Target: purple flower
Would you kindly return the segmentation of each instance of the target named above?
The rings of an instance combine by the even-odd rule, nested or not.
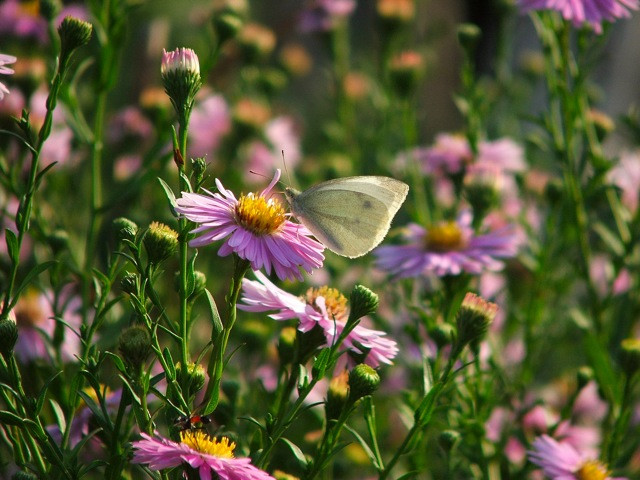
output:
[[[353,12],[356,6],[355,0],[315,0],[301,15],[299,27],[301,31],[307,33],[321,31],[328,31],[334,29],[339,23]]]
[[[227,239],[217,253],[222,257],[234,252],[241,258],[250,261],[253,270],[264,269],[270,275],[272,268],[280,279],[303,279],[299,267],[311,273],[312,269],[321,267],[324,259],[322,244],[311,238],[311,233],[303,226],[289,221],[281,204],[276,198],[269,198],[272,189],[281,176],[278,169],[273,179],[266,189],[259,194],[252,193],[241,195],[238,200],[231,191],[225,189],[220,181],[216,178],[217,194],[206,191],[206,195],[183,192],[182,198],[178,199],[176,211],[188,219],[200,225],[191,233],[201,234],[189,243],[193,247],[200,247],[225,238]]]
[[[16,317],[19,334],[14,351],[17,358],[24,363],[39,359],[50,361],[54,356],[52,352],[51,344],[58,322],[55,317],[52,305],[53,299],[53,292],[41,293],[35,290],[29,290],[21,296],[13,310]],[[82,321],[79,311],[81,300],[78,296],[72,295],[70,284],[62,290],[58,300],[64,306],[63,319],[66,324],[64,340],[60,348],[61,360],[66,361],[72,361],[80,353],[81,343],[78,332]]]
[[[508,227],[483,235],[475,235],[471,226],[471,213],[466,211],[461,213],[456,221],[440,223],[426,229],[416,224],[410,224],[407,228],[406,238],[410,241],[408,245],[378,247],[373,253],[377,258],[377,265],[380,269],[385,270],[399,278],[434,274],[438,276],[457,275],[464,273],[479,274],[486,270],[500,270],[504,264],[498,259],[512,257],[517,254],[517,238],[512,228]]]
[[[264,132],[264,136],[267,142],[259,141],[254,141],[249,145],[248,162],[246,172],[254,171],[257,172],[272,171],[277,165],[282,165],[282,158],[283,152],[289,169],[293,170],[299,162],[301,158],[300,139],[292,118],[285,116],[280,116],[269,121],[265,127]],[[257,176],[253,174],[245,174],[245,180],[249,183],[255,182]]]
[[[611,477],[609,472],[606,466],[596,459],[592,459],[586,455],[578,451],[572,446],[567,443],[557,441],[547,435],[543,435],[534,439],[533,446],[533,450],[528,452],[530,461],[543,469],[545,475],[552,480],[580,480],[588,478],[596,478],[604,480],[627,480],[623,477]]]
[[[621,189],[622,196],[621,197],[622,203],[633,213],[637,210],[640,198],[640,151],[636,151],[631,152],[627,151],[622,153],[618,162],[610,171],[608,176],[609,181]]]
[[[298,329],[303,332],[307,332],[319,325],[324,333],[327,345],[332,345],[341,334],[348,318],[348,310],[346,306],[346,298],[334,289],[326,287],[309,289],[303,299],[280,289],[259,272],[255,272],[258,281],[243,279],[243,295],[241,299],[244,304],[237,305],[240,309],[252,312],[279,311],[268,316],[275,320],[287,320],[296,318],[300,321]],[[359,324],[348,335],[341,346],[342,350],[350,351],[359,355],[366,354],[364,362],[373,367],[378,367],[381,363],[390,364],[399,351],[395,341],[385,338],[385,332],[370,329]]]
[[[213,154],[218,147],[222,138],[231,130],[231,118],[229,108],[224,98],[220,95],[210,95],[202,100],[198,100],[195,105],[192,112],[189,125],[190,145],[190,156],[195,157],[202,157]]]
[[[474,164],[491,168],[496,168],[506,173],[515,173],[524,171],[526,167],[523,148],[514,141],[508,138],[505,138],[492,141],[483,141],[478,144],[478,154]]]
[[[5,65],[11,64],[16,62],[17,58],[14,56],[3,54],[0,53],[0,74],[5,75],[9,75],[14,73],[14,70]],[[0,81],[0,101],[4,98],[5,95],[10,93],[7,87]]]
[[[202,431],[185,431],[180,434],[181,442],[179,443],[160,437],[153,438],[143,432],[140,436],[144,439],[131,444],[135,450],[132,463],[147,464],[151,470],[162,470],[180,466],[189,467],[198,471],[199,477],[203,480],[210,480],[214,478],[222,480],[275,480],[270,475],[252,465],[249,458],[234,458],[232,453],[236,445],[224,436],[219,440],[214,439]]]
[[[35,37],[40,43],[46,43],[48,39],[47,21],[44,17],[40,15],[39,2],[33,1],[25,2],[18,0],[6,0],[0,3],[0,34],[8,34],[20,37]],[[79,4],[72,4],[63,8],[56,19],[56,25],[59,25],[66,16],[71,16],[83,20],[88,20],[88,14],[86,8]]]
[[[630,17],[630,9],[637,10],[640,4],[637,0],[520,0],[518,2],[521,12],[525,13],[534,10],[555,10],[561,13],[564,19],[572,22],[576,27],[580,27],[585,23],[590,24],[596,33],[602,33],[602,28],[601,24],[603,21],[614,22],[617,18]]]
[[[428,174],[441,172],[443,173],[454,174],[459,172],[470,162],[473,157],[471,149],[466,138],[462,135],[442,133],[437,135],[433,146],[426,148],[418,149],[413,153],[423,166],[423,171]]]

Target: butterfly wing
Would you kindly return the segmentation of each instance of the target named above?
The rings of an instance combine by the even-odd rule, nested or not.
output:
[[[364,255],[380,243],[386,236],[393,218],[405,199],[409,188],[405,183],[386,177],[366,176],[344,178],[324,182],[290,198],[292,212],[325,246],[339,255],[354,258]]]

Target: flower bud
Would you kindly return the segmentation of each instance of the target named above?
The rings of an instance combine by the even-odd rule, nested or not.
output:
[[[177,251],[178,243],[178,233],[166,225],[158,222],[152,222],[144,237],[144,243],[150,263],[158,264],[172,256]]]
[[[438,442],[441,447],[446,452],[450,452],[454,447],[459,440],[460,436],[459,432],[452,430],[443,430],[438,436]]]
[[[488,302],[476,294],[469,292],[465,296],[456,317],[458,337],[456,346],[459,352],[469,343],[477,343],[486,333],[489,327],[496,315],[499,307],[494,303]]]
[[[61,40],[61,51],[60,55],[64,59],[67,57],[77,48],[87,44],[91,38],[93,28],[91,24],[76,18],[70,16],[66,16],[58,28],[58,32]]]
[[[123,291],[131,295],[137,295],[138,291],[138,276],[133,273],[126,273],[122,279],[120,285]]]
[[[199,364],[189,363],[187,366],[187,370],[184,374],[182,371],[182,367],[179,362],[176,366],[177,378],[183,378],[182,375],[186,374],[189,384],[189,395],[193,395],[203,388],[205,384],[207,375],[205,370],[203,366]]]
[[[585,387],[588,383],[594,379],[594,374],[593,369],[587,366],[583,366],[578,369],[576,376],[578,389],[580,390]]]
[[[431,328],[428,333],[430,338],[434,341],[439,349],[451,344],[454,340],[456,336],[456,332],[454,327],[448,323],[444,323]]]
[[[481,36],[481,32],[480,28],[476,25],[471,23],[464,23],[459,25],[457,29],[457,34],[458,40],[463,49],[469,54],[473,53]]]
[[[349,384],[350,380],[348,371],[346,370],[330,380],[325,407],[326,416],[327,420],[334,420],[339,417],[347,403],[347,399],[349,398]]]
[[[483,219],[492,207],[497,205],[500,198],[500,192],[502,188],[503,180],[502,170],[498,167],[494,165],[477,164],[468,166],[463,182],[464,190],[464,194],[473,209],[474,219]]]
[[[54,255],[56,255],[68,249],[69,243],[69,238],[68,234],[65,230],[59,229],[55,229],[51,234],[47,236],[47,242],[53,251]]]
[[[350,399],[355,402],[357,400],[366,396],[373,394],[380,384],[380,376],[373,368],[365,364],[359,364],[352,369],[349,375]]]
[[[39,5],[40,13],[47,21],[51,21],[55,19],[60,13],[62,9],[62,4],[61,0],[40,0]]]
[[[138,229],[137,224],[129,219],[124,217],[120,217],[115,219],[114,219],[112,223],[115,234],[118,241],[122,241],[127,240],[133,242],[135,239]]]
[[[118,348],[124,360],[135,372],[139,372],[151,352],[151,339],[149,334],[145,328],[141,326],[133,326],[126,329],[121,335],[118,342]]]
[[[294,44],[290,44],[283,47],[279,55],[280,63],[285,70],[292,76],[303,76],[310,72],[313,60],[307,51],[302,45]]]
[[[363,285],[356,285],[353,289],[350,296],[350,311],[349,318],[347,322],[348,325],[367,315],[374,314],[379,305],[379,296]]]
[[[620,361],[623,371],[630,377],[634,375],[640,368],[640,339],[634,338],[629,338],[622,341],[621,344]]]
[[[212,19],[214,30],[217,36],[218,43],[222,44],[231,39],[236,37],[241,29],[248,11],[248,6],[246,0],[223,0],[214,11]]]
[[[200,185],[203,181],[207,166],[206,159],[202,157],[199,157],[191,160],[192,164],[192,171],[194,176],[195,184]]]
[[[271,111],[269,107],[262,102],[254,100],[250,98],[241,98],[234,106],[232,112],[232,117],[235,125],[240,131],[241,136],[259,133],[263,127],[269,120],[271,116]]]
[[[18,338],[18,330],[14,313],[10,310],[8,318],[2,319],[0,321],[0,354],[6,358],[8,356],[12,354],[14,348]]]
[[[383,28],[392,34],[399,30],[405,25],[412,21],[415,16],[415,7],[414,0],[377,0],[377,10],[378,16],[382,24]]]
[[[242,27],[238,35],[237,40],[246,57],[249,62],[254,62],[262,59],[268,56],[273,50],[276,44],[276,37],[272,30],[256,23],[248,23]]]
[[[194,298],[201,294],[205,289],[207,280],[206,276],[203,272],[195,270],[194,273],[194,288],[190,298]]]
[[[424,72],[424,62],[421,54],[415,51],[405,51],[396,55],[390,60],[389,71],[391,83],[398,96],[405,98],[410,96],[415,91]]]
[[[281,365],[286,365],[290,363],[294,360],[296,342],[296,338],[298,333],[297,329],[293,327],[284,327],[280,333],[277,349]]]
[[[195,96],[202,84],[200,72],[199,59],[193,50],[188,48],[178,48],[169,52],[163,50],[161,69],[162,79],[165,91],[170,98],[178,115],[182,117],[188,118],[191,112],[193,105]]]

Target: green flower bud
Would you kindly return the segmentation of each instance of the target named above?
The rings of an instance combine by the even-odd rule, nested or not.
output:
[[[640,339],[634,338],[629,338],[621,341],[621,348],[620,361],[623,371],[630,377],[634,375],[640,368]]]
[[[166,225],[158,222],[152,222],[144,237],[144,243],[150,262],[154,264],[158,264],[172,256],[177,251],[178,243],[178,233]]]
[[[212,19],[213,26],[220,44],[222,44],[236,37],[241,30],[244,24],[243,17],[234,12],[225,11],[214,15]]]
[[[331,379],[328,389],[325,407],[326,416],[327,420],[334,420],[338,418],[346,405],[349,397],[349,373],[345,369],[342,373]]]
[[[441,447],[446,452],[450,452],[458,442],[460,438],[459,432],[452,430],[444,430],[439,434],[438,438],[438,442]]]
[[[396,55],[391,59],[389,67],[389,72],[391,83],[398,96],[405,98],[413,94],[419,83],[424,73],[424,61],[422,55],[415,51],[405,51]]]
[[[359,364],[352,369],[349,375],[350,398],[353,402],[368,395],[372,395],[378,387],[381,381],[378,373],[371,366],[364,364]]]
[[[248,23],[243,25],[237,37],[237,41],[245,56],[248,62],[256,62],[268,56],[274,50],[276,43],[276,37],[272,30],[262,25],[255,23]]]
[[[60,0],[40,0],[40,13],[47,21],[51,21],[55,19],[59,14],[62,9],[62,4]]]
[[[113,220],[112,224],[116,237],[118,241],[128,240],[133,242],[134,241],[138,231],[138,227],[136,223],[129,219],[124,217],[120,217]]]
[[[200,185],[204,179],[204,175],[206,171],[207,165],[205,158],[201,157],[196,158],[192,160],[192,169],[194,177],[195,183],[196,185]]]
[[[131,295],[136,295],[138,292],[138,276],[133,273],[126,273],[122,279],[120,285],[123,291]]]
[[[177,113],[181,117],[188,118],[191,112],[196,94],[202,86],[202,82],[198,57],[192,49],[184,48],[178,48],[173,51],[168,52],[164,49],[162,58],[161,69],[162,81],[166,92],[170,99]]]
[[[454,340],[456,336],[455,328],[451,324],[444,323],[433,327],[435,328],[430,329],[428,333],[430,338],[434,341],[439,349],[451,344]]]
[[[295,346],[298,330],[293,327],[284,327],[280,334],[277,348],[281,365],[286,365],[290,363],[294,360],[295,350]]]
[[[594,372],[589,366],[583,366],[578,369],[576,376],[579,391],[580,390],[585,387],[588,383],[594,379]]]
[[[462,48],[466,50],[468,54],[472,54],[477,45],[482,33],[480,29],[477,25],[469,23],[464,23],[459,25],[457,29],[457,34],[458,40]]]
[[[133,370],[137,372],[141,370],[142,366],[151,352],[151,339],[149,334],[145,328],[141,326],[133,326],[126,329],[121,335],[118,342],[118,348],[124,360]]]
[[[9,312],[9,318],[0,320],[0,352],[5,358],[12,354],[14,348],[18,338],[18,330],[13,312]]]
[[[374,314],[379,305],[379,296],[366,287],[361,285],[356,285],[353,289],[350,296],[350,312],[347,324],[349,324],[367,315]]]
[[[68,233],[64,230],[60,229],[56,229],[47,237],[47,241],[53,252],[55,256],[56,255],[68,249],[69,245],[69,238]]]
[[[460,351],[469,343],[477,343],[486,333],[489,327],[496,315],[498,310],[498,306],[485,300],[479,296],[470,292],[467,293],[457,314],[456,322],[458,335],[456,348]]]
[[[201,294],[205,289],[207,280],[206,276],[203,272],[195,270],[194,273],[194,290],[190,297],[194,298]]]
[[[57,30],[61,40],[61,57],[64,58],[71,54],[73,50],[87,44],[91,38],[93,28],[91,24],[76,18],[70,16],[66,16]]]
[[[189,383],[189,394],[193,395],[203,388],[205,384],[207,376],[205,370],[203,366],[199,364],[189,363],[187,367],[186,373]],[[180,378],[185,374],[182,370],[182,366],[179,362],[176,366],[177,377]]]

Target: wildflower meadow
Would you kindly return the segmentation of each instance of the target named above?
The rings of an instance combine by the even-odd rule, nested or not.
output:
[[[156,0],[0,0],[0,479],[377,480],[640,480],[640,0]]]

